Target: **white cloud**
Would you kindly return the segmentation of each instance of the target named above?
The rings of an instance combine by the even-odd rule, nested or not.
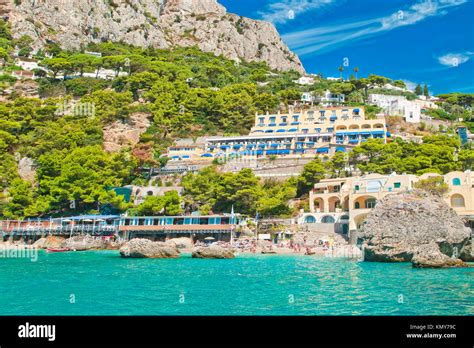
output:
[[[260,11],[259,14],[263,20],[269,21],[275,24],[281,24],[294,19],[299,15],[309,11],[317,9],[330,4],[334,2],[334,0],[283,0],[276,2],[269,5],[266,11]]]
[[[454,67],[455,67],[468,61],[473,54],[472,52],[467,52],[463,53],[449,53],[442,56],[439,56],[438,59],[439,63],[445,66]]]
[[[416,87],[418,84],[409,80],[403,80],[405,79],[401,80],[405,83],[407,89],[411,91],[414,91]]]
[[[415,24],[429,17],[439,16],[447,13],[447,9],[461,5],[467,2],[467,0],[423,0],[406,9],[402,9],[390,15],[366,20],[328,26],[299,31],[283,35],[284,40],[294,51],[300,55],[314,54],[316,52],[326,51],[342,45],[349,40],[352,42],[400,27]]]

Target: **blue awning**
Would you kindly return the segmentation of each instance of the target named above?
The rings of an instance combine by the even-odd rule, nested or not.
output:
[[[287,123],[280,123],[279,126],[287,126]]]
[[[256,153],[258,155],[262,155],[263,154],[263,150],[257,150]]]
[[[242,145],[238,144],[237,144],[233,146],[234,149],[238,149],[242,147]]]
[[[296,144],[304,144],[304,141],[297,141]]]
[[[275,132],[280,133],[286,132],[286,130],[284,129],[279,129]]]
[[[330,119],[330,121],[334,121],[337,120],[337,116],[331,116]]]
[[[258,147],[261,148],[265,148],[266,144],[258,144]]]
[[[347,150],[343,147],[337,147],[336,150],[336,152],[344,152]]]
[[[353,112],[358,113],[360,111],[357,107],[356,109],[353,109]]]
[[[368,132],[364,131],[365,132],[360,132],[361,135],[370,135],[371,133],[372,132]]]
[[[280,144],[274,143],[275,144],[271,144],[271,147],[279,147]]]
[[[296,149],[295,148],[294,153],[304,153],[305,151],[305,149]]]
[[[391,137],[391,133],[387,131],[386,134],[387,137]]]
[[[248,144],[247,147],[249,149],[251,149],[255,147],[257,145],[253,144]]]
[[[291,125],[298,125],[301,123],[299,122],[291,122]]]
[[[273,130],[265,130],[265,133],[273,133]]]
[[[384,132],[383,130],[378,130],[376,131],[372,131],[372,134],[382,134],[383,136]]]
[[[315,128],[315,131],[319,133],[320,131],[321,133],[321,128]]]
[[[357,143],[360,141],[357,139],[351,139],[350,138],[349,143]]]
[[[228,145],[223,145],[219,147],[224,150],[230,148],[230,146]]]
[[[180,159],[180,156],[172,156],[172,159]]]
[[[266,153],[268,155],[275,155],[277,154],[277,150],[267,150]]]
[[[267,126],[276,126],[276,123],[271,123]]]
[[[327,153],[329,152],[329,148],[318,148],[317,151],[317,153]]]
[[[190,158],[190,156],[188,155],[183,155],[182,158]]]
[[[310,145],[314,145],[316,143],[314,142],[306,142],[306,144]]]
[[[208,153],[204,153],[206,154],[202,154],[201,157],[213,157],[213,155]]]
[[[294,128],[291,129],[289,129],[288,132],[295,132],[298,130]]]
[[[290,154],[290,150],[284,149],[286,150],[277,150],[278,154]]]

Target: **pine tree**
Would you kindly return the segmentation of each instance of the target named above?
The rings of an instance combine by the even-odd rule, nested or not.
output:
[[[418,84],[415,89],[415,91],[414,91],[417,96],[418,94],[418,96],[423,94],[422,87],[421,88],[420,84]]]
[[[425,83],[423,91],[423,95],[427,98],[429,98],[430,94],[429,96],[429,93],[428,87]]]

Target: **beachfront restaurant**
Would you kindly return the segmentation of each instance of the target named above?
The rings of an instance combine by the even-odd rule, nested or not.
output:
[[[0,221],[0,232],[4,239],[12,237],[13,239],[22,238],[35,239],[46,235],[65,236],[69,236],[81,234],[90,234],[96,236],[110,236],[116,232],[118,224],[119,215],[82,215],[78,216],[53,218],[30,218],[22,220],[6,220]]]
[[[121,217],[119,224],[119,236],[127,240],[134,238],[144,238],[159,241],[163,241],[168,238],[190,237],[195,241],[202,241],[206,238],[212,237],[217,241],[230,241],[231,236],[240,221],[240,215],[236,214],[234,216],[228,215],[202,215],[180,216],[131,217]]]

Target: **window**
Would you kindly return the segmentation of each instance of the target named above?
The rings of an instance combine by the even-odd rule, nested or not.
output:
[[[270,123],[275,123],[276,121],[276,117],[270,117]]]
[[[324,216],[321,221],[323,223],[335,223],[335,219],[331,216]]]
[[[284,123],[288,122],[287,121],[287,117],[283,116],[285,117],[281,117],[281,121]]]
[[[322,111],[318,111],[320,112],[320,116],[323,117],[325,116],[325,111],[324,110],[320,110]]]
[[[394,184],[394,188],[400,188],[401,187],[401,183],[399,182],[395,182]]]
[[[360,190],[360,186],[359,185],[355,185],[355,190],[358,191]]]
[[[294,115],[293,117],[293,121],[295,122],[298,122],[299,116],[298,115]]]
[[[463,196],[458,194],[451,196],[451,203],[452,207],[465,207],[465,201]]]
[[[371,209],[375,207],[376,203],[376,199],[367,199],[365,202],[365,208],[367,209]]]
[[[453,186],[460,186],[461,184],[461,180],[458,178],[454,178],[452,181]]]
[[[360,203],[359,202],[355,202],[355,209],[360,209]]]
[[[262,124],[264,123],[264,117],[259,117],[259,123]]]

